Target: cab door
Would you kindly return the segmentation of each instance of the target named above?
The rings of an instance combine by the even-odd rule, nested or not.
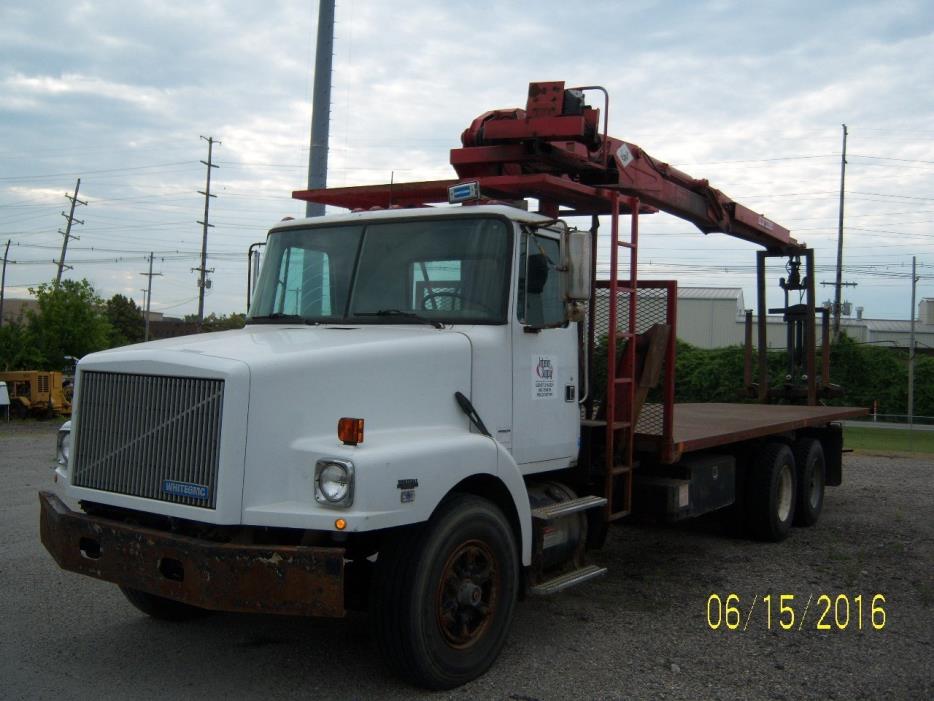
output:
[[[578,456],[580,417],[577,395],[578,378],[577,329],[575,324],[566,322],[560,266],[560,241],[558,231],[520,229],[517,265],[515,304],[512,312],[514,394],[513,399],[513,457],[529,471],[565,466]],[[561,461],[565,464],[535,465],[547,461]]]

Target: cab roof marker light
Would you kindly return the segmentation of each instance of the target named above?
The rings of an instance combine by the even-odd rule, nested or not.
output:
[[[478,181],[470,181],[453,185],[448,188],[448,199],[449,203],[454,204],[462,202],[480,199],[480,187]]]

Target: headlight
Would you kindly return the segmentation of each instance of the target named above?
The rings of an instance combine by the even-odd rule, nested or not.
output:
[[[70,457],[71,441],[70,428],[64,428],[59,430],[57,438],[57,460],[58,464],[64,467],[67,467]]]
[[[350,461],[335,459],[326,459],[317,461],[315,468],[315,497],[318,502],[330,506],[348,507],[353,503],[354,467]]]

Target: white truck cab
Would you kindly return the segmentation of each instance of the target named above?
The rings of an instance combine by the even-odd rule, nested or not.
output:
[[[523,573],[551,548],[553,564],[578,563],[586,526],[581,512],[544,536],[534,561],[533,507],[575,500],[567,486],[532,479],[575,466],[579,452],[581,381],[573,300],[567,296],[571,269],[589,281],[589,254],[568,260],[570,232],[562,223],[503,204],[364,212],[285,222],[271,230],[245,329],[143,343],[89,355],[79,362],[69,456],[56,467],[56,493],[43,496],[43,535],[62,566],[116,582],[146,613],[176,618],[210,609],[341,615],[347,606],[370,606],[380,630],[410,629],[411,650],[400,652],[382,636],[387,657],[416,660],[415,682],[450,687],[486,670],[501,646]],[[413,608],[429,604],[427,624]],[[70,511],[65,503],[80,502],[84,513]],[[603,573],[591,566],[580,579]]]

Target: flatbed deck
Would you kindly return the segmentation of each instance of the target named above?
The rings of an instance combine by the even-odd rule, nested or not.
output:
[[[825,425],[830,422],[862,416],[868,414],[868,409],[860,407],[809,406],[791,405],[771,405],[748,403],[680,403],[674,405],[672,439],[675,454],[681,454],[798,429]],[[636,441],[644,446],[647,441],[657,445],[662,437],[639,434]]]

